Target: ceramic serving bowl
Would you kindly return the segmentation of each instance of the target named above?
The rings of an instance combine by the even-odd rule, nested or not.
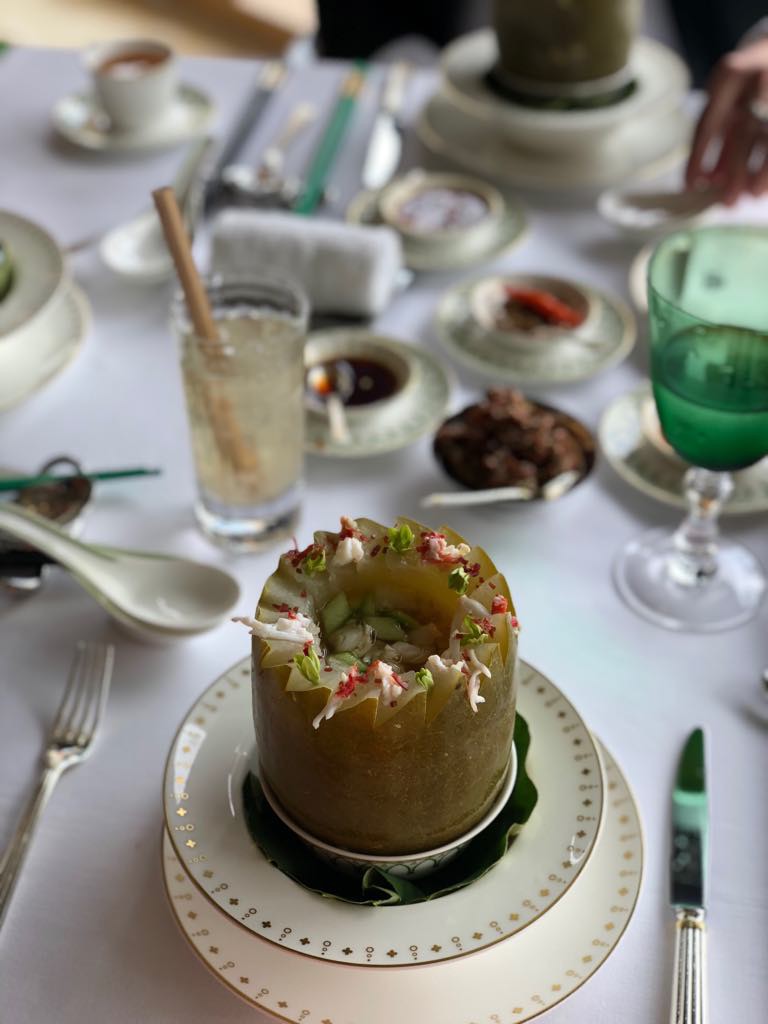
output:
[[[277,817],[323,860],[335,868],[350,874],[362,874],[369,869],[378,868],[400,877],[418,878],[424,877],[447,864],[477,836],[488,827],[503,809],[511,794],[515,784],[518,766],[516,748],[512,745],[509,769],[503,786],[496,801],[486,815],[470,830],[450,843],[433,849],[410,854],[385,856],[355,852],[336,847],[316,838],[302,828],[289,817],[264,779],[259,780],[266,800]]]
[[[470,294],[471,315],[486,334],[501,345],[529,346],[569,336],[576,330],[588,329],[599,314],[600,299],[596,294],[570,281],[546,275],[523,274],[519,275],[496,275],[484,278],[478,281]],[[527,329],[500,326],[499,319],[502,315],[508,288],[544,291],[565,303],[583,318],[577,327],[541,324]]]
[[[391,384],[391,393],[353,405],[345,404],[344,409],[345,417],[351,423],[374,417],[386,416],[396,410],[417,384],[418,366],[407,361],[391,343],[387,337],[352,329],[332,329],[311,334],[305,347],[305,365],[308,371],[315,367],[342,361],[354,369],[367,363],[383,368],[384,374]],[[326,416],[326,409],[323,397],[309,386],[305,390],[307,407],[311,413]]]
[[[0,238],[7,249],[12,264],[12,278],[9,291],[0,303],[0,361],[29,357],[29,347],[45,336],[37,331],[39,321],[46,313],[63,290],[69,278],[62,252],[52,237],[34,222],[10,212],[0,210]]]
[[[439,251],[449,246],[456,252],[475,252],[489,245],[498,234],[506,208],[503,196],[496,188],[479,179],[461,174],[429,173],[417,170],[393,182],[382,191],[379,198],[379,210],[383,221],[399,232],[409,248],[416,252],[426,253]],[[456,223],[444,223],[452,217],[456,219]]]

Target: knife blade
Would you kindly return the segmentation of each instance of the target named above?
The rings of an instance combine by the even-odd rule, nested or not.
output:
[[[670,863],[670,898],[676,919],[675,958],[671,1020],[674,1024],[704,1024],[706,1009],[704,966],[705,944],[705,883],[707,867],[708,827],[708,801],[707,797],[704,734],[698,727],[689,735],[680,757],[672,799],[672,845]]]
[[[390,181],[398,166],[402,150],[402,136],[397,121],[397,115],[402,104],[409,67],[403,63],[396,63],[389,72],[383,90],[380,109],[374,121],[365,157],[362,175],[362,181],[365,188],[372,190],[380,189]]]

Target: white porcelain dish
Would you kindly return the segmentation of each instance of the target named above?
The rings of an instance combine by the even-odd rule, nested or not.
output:
[[[683,481],[688,465],[674,453],[668,454],[660,444],[649,416],[649,401],[653,406],[650,385],[646,383],[636,390],[618,396],[604,411],[599,424],[598,435],[602,451],[609,463],[621,478],[636,490],[667,505],[682,509],[686,508]],[[733,473],[734,491],[722,509],[722,516],[760,513],[768,511],[768,457],[750,467]]]
[[[6,210],[0,210],[0,241],[6,246],[12,265],[12,280],[10,289],[0,304],[0,354],[12,344],[18,353],[28,342],[29,333],[36,328],[35,319],[42,315],[69,278],[62,252],[52,236],[33,221]]]
[[[625,359],[633,347],[637,332],[635,318],[627,306],[615,296],[572,282],[580,291],[589,296],[589,313],[583,325],[570,331],[532,338],[528,335],[503,337],[499,332],[490,330],[478,319],[472,299],[483,279],[465,281],[448,290],[441,299],[435,314],[435,325],[438,339],[449,354],[464,366],[493,380],[514,384],[562,384],[587,379]],[[532,275],[538,282],[549,280],[543,275]]]
[[[71,282],[65,282],[52,301],[24,331],[25,343],[18,352],[14,346],[5,349],[0,339],[0,411],[15,407],[40,390],[63,371],[76,356],[87,333],[90,322],[90,305],[84,292]]]
[[[597,210],[602,218],[623,233],[634,238],[657,238],[663,234],[705,219],[718,203],[720,194],[717,190],[685,191],[662,191],[630,187],[607,190],[600,195],[597,202]]]
[[[270,865],[249,836],[243,816],[242,785],[256,757],[252,710],[250,656],[213,682],[186,715],[168,754],[164,788],[165,819],[177,854],[203,896],[261,945],[278,945],[309,958],[383,967],[439,962],[476,952],[514,935],[546,913],[572,887],[588,862],[601,829],[604,799],[600,760],[591,733],[561,690],[529,665],[520,663],[518,707],[530,727],[531,741],[527,766],[539,793],[539,802],[506,858],[471,886],[440,899],[406,907],[368,908],[316,897]]]
[[[380,946],[379,925],[389,917],[399,922],[397,940],[387,951],[390,961],[419,962],[424,947],[414,940],[414,924],[424,906],[349,909],[368,924],[362,950],[339,936],[338,963],[296,956],[290,949],[279,948],[294,935],[276,921],[266,921],[275,932],[275,943],[261,942],[214,906],[188,877],[186,865],[178,860],[166,832],[163,841],[163,872],[170,910],[196,957],[218,980],[251,1006],[278,1020],[292,1022],[363,1022],[367,1024],[424,1024],[427,1005],[429,1020],[446,1024],[527,1022],[574,994],[608,959],[617,946],[635,910],[642,878],[643,860],[642,831],[637,806],[625,780],[609,753],[601,746],[608,796],[605,826],[594,853],[576,884],[529,928],[479,954],[412,970],[347,969],[348,959],[361,953],[364,961],[372,965]],[[459,957],[476,927],[484,938],[502,931],[511,913],[500,893],[502,912],[478,923],[469,900],[455,901],[450,896],[436,902],[431,911],[448,918],[450,952]],[[319,898],[307,903],[304,914],[293,922],[301,937],[319,936],[329,953],[336,951],[335,939],[324,938],[330,901]],[[244,906],[241,915],[262,919],[261,905]],[[214,870],[206,883],[212,889],[222,883]],[[534,893],[530,902],[537,907],[543,897]],[[546,879],[543,890],[555,884]]]
[[[636,41],[629,62],[636,84],[634,91],[623,100],[609,106],[578,110],[558,110],[534,108],[512,102],[502,97],[489,85],[487,76],[497,60],[498,53],[495,35],[491,29],[483,29],[459,38],[445,49],[441,59],[444,87],[452,102],[466,114],[483,121],[495,131],[507,137],[518,149],[550,155],[572,155],[591,151],[621,125],[646,119],[651,121],[677,107],[689,88],[690,75],[684,62],[674,51],[651,39],[641,38]]]
[[[57,102],[52,113],[53,125],[57,132],[74,145],[93,151],[118,154],[138,153],[177,146],[204,134],[213,114],[213,104],[206,94],[194,87],[182,83],[169,110],[162,118],[149,124],[145,128],[129,131],[112,131],[107,119],[93,94],[83,93],[68,95]]]
[[[416,133],[428,152],[439,159],[473,172],[503,187],[569,192],[576,188],[591,189],[604,188],[631,179],[651,179],[680,165],[687,155],[692,129],[691,118],[677,106],[651,117],[620,121],[599,143],[564,157],[523,149],[514,137],[498,131],[494,123],[468,113],[457,106],[452,96],[439,92],[423,108],[416,124]]]

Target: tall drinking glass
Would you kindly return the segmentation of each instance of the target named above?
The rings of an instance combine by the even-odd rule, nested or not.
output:
[[[299,513],[302,489],[304,428],[303,386],[307,307],[306,298],[291,285],[264,281],[212,278],[204,282],[219,335],[218,344],[195,335],[182,294],[175,298],[171,317],[180,343],[182,373],[198,488],[195,512],[200,527],[212,540],[233,551],[253,550],[292,533]]]
[[[720,226],[680,232],[663,239],[655,249],[649,268],[648,284],[652,386],[664,437],[680,456],[691,464],[684,481],[688,515],[675,533],[655,529],[628,544],[613,567],[619,592],[632,608],[666,628],[704,632],[734,627],[748,620],[757,609],[766,588],[765,572],[751,552],[740,544],[718,538],[718,514],[734,488],[731,473],[755,463],[768,454],[768,230],[738,226]]]

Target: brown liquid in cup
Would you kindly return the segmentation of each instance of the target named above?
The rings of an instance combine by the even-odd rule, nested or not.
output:
[[[151,70],[168,59],[168,54],[161,51],[137,50],[119,52],[107,58],[98,67],[99,74],[122,78],[136,78]]]

